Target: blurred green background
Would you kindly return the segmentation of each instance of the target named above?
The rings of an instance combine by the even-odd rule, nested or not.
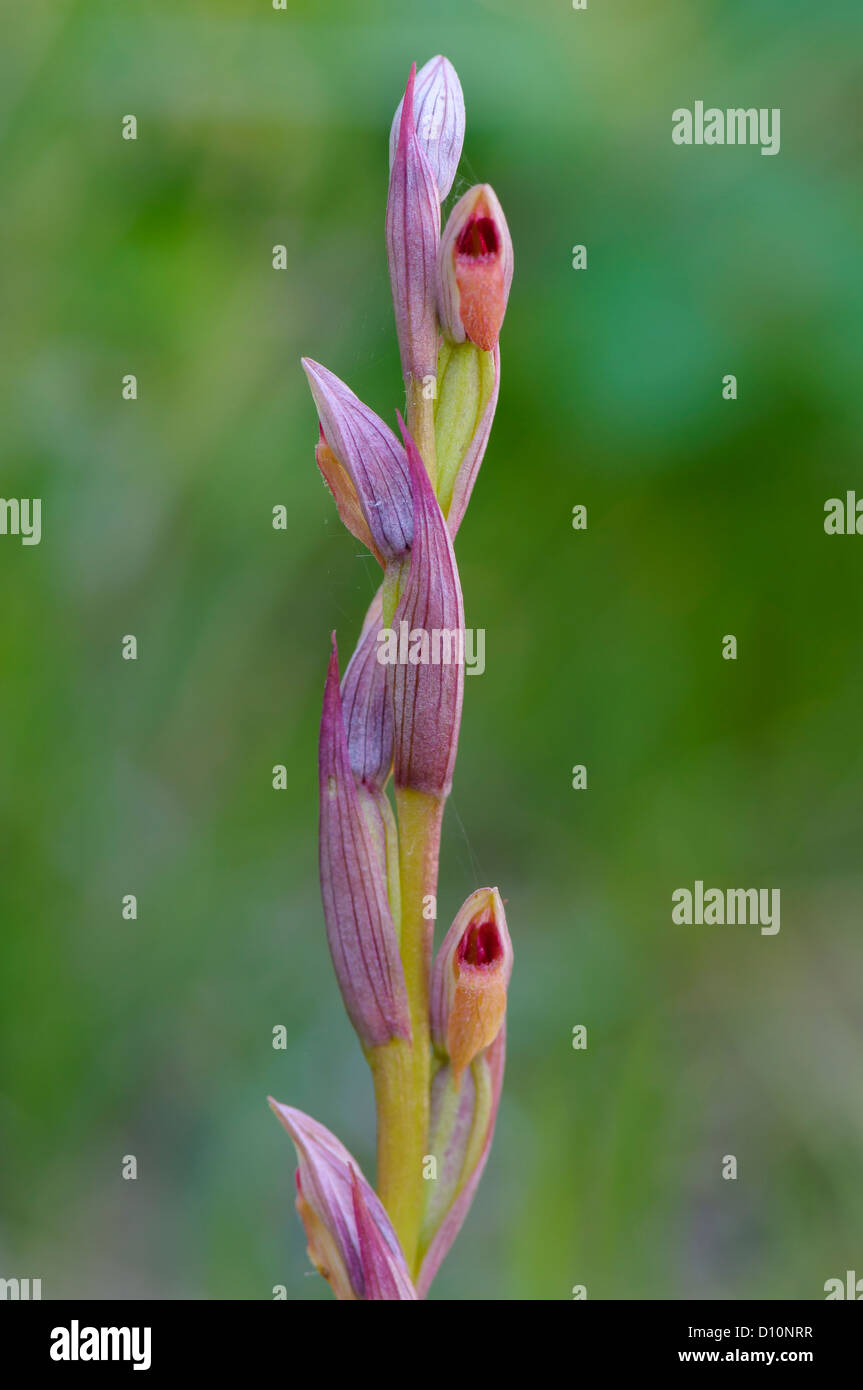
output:
[[[297,359],[304,352],[329,365],[390,422],[402,400],[383,242],[387,132],[411,62],[444,51],[460,70],[469,128],[456,192],[489,180],[504,204],[517,250],[496,428],[458,545],[468,624],[487,629],[487,673],[467,682],[460,755],[442,855],[441,922],[477,884],[501,885],[515,945],[507,1076],[493,1155],[469,1220],[433,1288],[434,1298],[566,1300],[580,1283],[592,1298],[821,1298],[825,1279],[863,1268],[861,539],[824,535],[823,502],[858,487],[863,395],[859,84],[863,13],[851,0],[618,0],[574,13],[567,0],[444,0],[438,5],[250,0],[57,1],[8,11],[0,67],[4,361],[0,381],[4,496],[43,497],[42,545],[0,538],[2,917],[0,1000],[0,1276],[42,1277],[44,1297],[265,1298],[281,1283],[292,1300],[331,1297],[309,1267],[293,1207],[292,1148],[264,1103],[267,1092],[314,1113],[373,1171],[372,1088],[331,976],[316,878],[316,738],[329,629],[349,651],[377,581],[374,563],[342,529],[313,464],[316,418]],[[692,102],[782,108],[782,153],[673,146],[670,112]],[[672,925],[671,892],[694,881],[782,889],[782,931]],[[571,790],[572,764],[588,765],[588,791]],[[720,659],[723,634],[738,636],[738,662]],[[124,374],[138,375],[139,400],[120,400]],[[138,662],[120,660],[124,634],[138,636]],[[722,401],[721,377],[738,375],[739,400]],[[588,271],[571,269],[573,244],[588,244]],[[138,922],[120,918],[125,893],[138,894]],[[122,1181],[122,1155],[138,1156],[138,1182]],[[290,768],[288,791],[271,789],[273,764]],[[119,138],[124,114],[138,117],[137,143]],[[738,1156],[738,1182],[721,1180],[723,1155]],[[571,530],[574,504],[588,506],[588,531]],[[272,270],[273,244],[288,246],[288,271]],[[289,530],[271,529],[274,505],[288,506]],[[586,1053],[570,1047],[577,1023],[590,1030]],[[274,1025],[289,1029],[288,1051],[272,1050]]]

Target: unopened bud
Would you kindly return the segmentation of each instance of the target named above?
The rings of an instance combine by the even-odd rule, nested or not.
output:
[[[461,85],[455,69],[445,57],[438,55],[427,62],[416,74],[413,98],[414,123],[418,141],[428,161],[436,180],[441,201],[447,196],[454,180],[463,144],[465,129],[465,108]],[[403,102],[399,102],[390,134],[390,168],[394,163],[398,144]]]
[[[410,474],[404,450],[386,424],[358,398],[334,373],[308,358],[301,359],[318,412],[322,438],[316,449],[316,460],[336,500],[340,516],[349,530],[371,548],[383,565],[409,554],[411,543],[412,513]]]

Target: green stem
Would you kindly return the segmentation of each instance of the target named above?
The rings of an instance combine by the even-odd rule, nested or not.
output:
[[[411,1020],[412,1044],[397,1040],[371,1051],[369,1057],[375,1088],[378,1134],[377,1175],[378,1193],[390,1216],[412,1273],[416,1276],[424,1201],[423,1163],[428,1143],[431,1052],[429,1018],[429,982],[435,913],[426,914],[426,898],[436,899],[443,800],[411,789],[396,790],[401,908],[400,946]],[[437,479],[433,398],[426,400],[421,379],[407,381],[407,425],[422,457],[433,487]],[[401,568],[387,572],[384,585],[384,622],[390,624],[396,606]]]
[[[424,1197],[423,1163],[428,1143],[430,1068],[429,983],[434,920],[423,900],[436,895],[438,863],[443,802],[437,798],[408,788],[395,792],[398,816],[402,923],[401,951],[411,1019],[412,1045],[396,1041],[374,1050],[370,1056],[378,1111],[378,1191],[396,1229],[409,1267],[415,1274]]]
[[[422,1160],[422,1154],[416,1154],[421,1142],[423,1118],[415,1103],[413,1050],[411,1044],[398,1038],[385,1045],[372,1049],[368,1056],[374,1084],[377,1116],[377,1189],[403,1245],[417,1226],[414,1169]]]
[[[434,410],[434,398],[427,399],[424,393],[425,389],[421,380],[413,378],[407,381],[406,390],[407,426],[422,457],[433,488],[436,488],[437,472]]]

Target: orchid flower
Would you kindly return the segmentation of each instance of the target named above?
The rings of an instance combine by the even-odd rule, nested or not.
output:
[[[399,435],[337,376],[308,357],[302,361],[319,417],[315,459],[347,530],[363,543],[381,566],[381,584],[366,614],[358,642],[341,679],[334,633],[325,683],[319,745],[320,877],[327,938],[343,1002],[372,1073],[377,1115],[377,1191],[339,1140],[313,1118],[273,1100],[270,1105],[292,1138],[297,1153],[296,1200],[311,1259],[341,1301],[423,1299],[467,1215],[490,1151],[503,1080],[506,1005],[514,955],[499,890],[480,888],[466,899],[433,960],[441,823],[453,780],[464,695],[465,605],[453,545],[487,448],[500,387],[500,336],[513,273],[512,243],[500,202],[488,184],[477,185],[458,198],[441,236],[441,206],[456,178],[466,128],[462,89],[452,63],[439,54],[410,75],[391,129],[386,245],[405,395],[405,419],[395,410]]]
[[[302,1112],[270,1099],[270,1106],[293,1140],[298,1159],[296,1205],[307,1236],[309,1257],[340,1300],[417,1299],[403,1255],[390,1221],[380,1201],[346,1149],[329,1130]]]

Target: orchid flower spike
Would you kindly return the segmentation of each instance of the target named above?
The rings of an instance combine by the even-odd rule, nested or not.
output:
[[[319,865],[326,934],[343,1002],[373,1076],[377,1121],[377,1194],[339,1140],[309,1116],[271,1100],[298,1153],[297,1204],[312,1261],[341,1300],[413,1300],[424,1298],[470,1207],[491,1148],[504,1075],[506,1010],[513,951],[498,889],[480,888],[464,902],[433,961],[433,939],[442,817],[453,776],[461,723],[465,667],[465,608],[453,545],[488,444],[500,386],[499,338],[513,272],[512,243],[501,206],[489,185],[476,185],[456,203],[441,239],[441,206],[455,180],[466,130],[460,79],[448,59],[439,54],[410,75],[390,133],[390,173],[386,213],[386,245],[405,395],[406,424],[398,413],[402,440],[333,373],[308,357],[302,360],[320,421],[315,458],[345,526],[376,558],[384,572],[341,682],[334,634],[325,685],[319,744]]]

